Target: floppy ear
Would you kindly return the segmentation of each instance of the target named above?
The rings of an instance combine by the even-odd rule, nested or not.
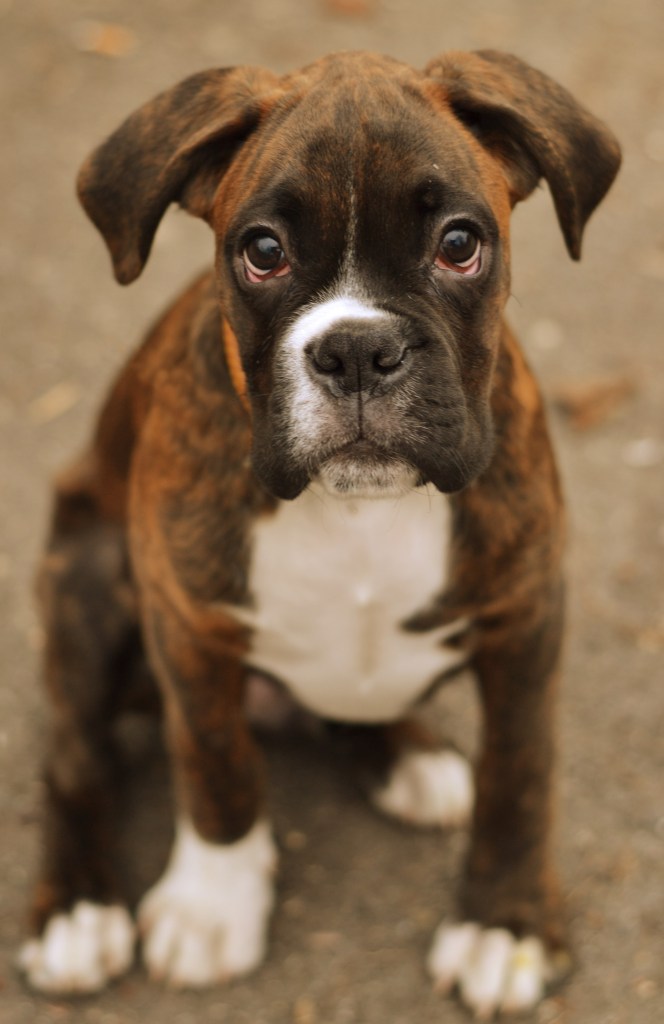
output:
[[[429,63],[424,72],[442,87],[443,95],[457,117],[471,129],[483,145],[503,164],[514,203],[529,195],[542,176],[547,180],[569,253],[575,260],[580,258],[582,232],[590,215],[609,189],[620,165],[620,149],[615,138],[605,125],[593,116],[562,87],[545,75],[513,56],[495,51],[484,50],[473,53],[447,53]]]
[[[103,236],[110,251],[117,280],[126,285],[140,274],[148,257],[156,229],[169,204],[176,201],[196,216],[207,218],[221,177],[237,148],[256,126],[266,106],[266,97],[273,92],[279,80],[269,72],[251,68],[207,70],[189,77],[173,88],[160,94],[131,115],[85,162],[78,176],[78,194],[83,207]]]

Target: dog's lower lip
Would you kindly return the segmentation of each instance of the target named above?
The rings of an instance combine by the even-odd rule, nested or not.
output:
[[[385,458],[389,458],[389,454],[380,448],[375,444],[364,439],[358,439],[343,445],[334,455],[347,455],[356,458],[371,458],[376,459]]]

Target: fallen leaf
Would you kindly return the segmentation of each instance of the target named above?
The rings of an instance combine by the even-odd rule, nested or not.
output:
[[[36,424],[46,424],[68,411],[80,400],[80,388],[73,382],[65,380],[54,386],[42,395],[32,401],[28,407],[28,411],[31,418]]]
[[[560,347],[564,342],[565,338],[562,326],[554,320],[550,319],[539,319],[534,322],[528,331],[527,342],[534,347],[542,351],[552,351]]]
[[[315,1024],[318,1019],[315,1006],[311,1000],[305,997],[299,997],[293,1008],[293,1024]]]
[[[372,14],[374,10],[374,0],[325,0],[325,5],[329,11],[335,14],[354,17],[366,17]]]
[[[284,844],[289,851],[299,851],[304,849],[308,842],[308,837],[300,831],[296,830],[291,830],[285,835]]]
[[[305,906],[303,901],[298,897],[291,897],[282,902],[282,909],[288,917],[298,918],[302,917],[305,911]]]
[[[312,948],[316,950],[328,951],[339,945],[343,938],[342,933],[331,931],[312,932],[309,936],[309,943]]]
[[[644,140],[644,150],[647,156],[655,162],[664,162],[664,129],[660,128],[655,128],[648,132]]]
[[[608,418],[636,392],[635,380],[627,374],[617,374],[612,376],[579,382],[560,384],[554,392],[553,399],[556,406],[569,420],[574,430],[583,431],[602,423]]]
[[[114,58],[123,57],[135,50],[139,43],[136,35],[132,30],[121,24],[84,19],[74,23],[71,33],[75,46],[81,51]]]
[[[632,983],[632,988],[640,999],[647,1000],[654,998],[658,993],[658,987],[656,982],[652,979],[648,977],[637,977]]]
[[[630,442],[623,447],[621,455],[624,463],[634,468],[650,468],[659,464],[664,458],[664,445],[655,438],[645,437]]]
[[[664,280],[664,252],[662,248],[650,247],[644,250],[640,255],[638,261],[638,270],[644,276],[658,280]]]
[[[617,634],[643,652],[657,654],[664,649],[664,621],[659,621],[645,625],[640,621],[628,618],[623,608],[613,608],[603,600],[591,599],[586,601],[586,606],[589,612],[611,626]]]
[[[647,653],[656,654],[664,651],[664,627],[647,629],[639,631],[636,636],[636,645],[640,651]]]

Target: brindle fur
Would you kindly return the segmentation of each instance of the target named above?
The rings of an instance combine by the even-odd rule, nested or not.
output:
[[[81,199],[109,245],[119,281],[129,282],[141,271],[159,220],[172,200],[211,222],[218,240],[217,273],[197,281],[170,309],[123,371],[105,406],[90,450],[57,484],[53,530],[39,585],[47,633],[45,675],[53,705],[52,739],[47,760],[47,838],[43,874],[35,901],[35,926],[83,897],[103,902],[118,898],[112,858],[114,760],[109,724],[137,679],[144,681],[143,645],[160,687],[179,803],[205,839],[225,843],[243,836],[261,811],[261,757],[243,715],[244,656],[251,639],[222,606],[247,603],[251,522],[271,512],[276,501],[253,469],[271,425],[265,402],[272,383],[266,353],[275,334],[268,306],[251,319],[229,275],[226,237],[235,210],[269,173],[274,154],[302,131],[304,102],[315,92],[323,140],[327,118],[341,124],[350,111],[334,107],[335,82],[363,96],[377,75],[388,110],[393,90],[401,90],[434,126],[441,117],[458,143],[449,159],[473,167],[498,221],[501,263],[480,308],[467,311],[469,346],[463,380],[468,393],[490,406],[492,429],[462,490],[453,495],[453,565],[446,593],[408,622],[409,629],[430,629],[463,616],[473,620],[465,637],[484,709],[484,740],[477,775],[477,801],[462,901],[466,918],[544,937],[552,947],[563,943],[558,890],[549,855],[553,755],[553,718],[563,613],[563,517],[559,484],[537,385],[500,314],[509,289],[508,224],[510,208],[544,176],[549,182],[568,247],[577,258],[583,225],[615,175],[619,154],[610,134],[549,80],[509,57],[451,54],[432,63],[423,77],[397,63],[366,55],[345,55],[281,79],[259,70],[237,69],[199,74],[140,109],[87,163],[80,176]],[[349,210],[341,176],[320,172],[316,210],[336,209],[328,220],[320,214],[320,239],[331,251],[341,245],[334,232]],[[358,729],[352,740],[376,738],[374,762],[383,768],[404,744],[419,742],[410,728]],[[237,338],[252,409],[249,415],[233,386],[221,343],[223,314]]]

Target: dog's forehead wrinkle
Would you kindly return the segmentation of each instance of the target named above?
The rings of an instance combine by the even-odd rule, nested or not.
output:
[[[340,54],[304,72],[304,79],[297,76],[288,80],[292,88],[291,99],[286,105],[275,108],[275,116],[280,121],[282,141],[288,144],[290,157],[298,153],[306,170],[320,161],[333,159],[339,166],[347,166],[350,154],[371,152],[376,156],[384,146],[401,138],[406,154],[416,148],[421,154],[428,152],[434,162],[441,153],[428,145],[429,138],[444,118],[429,97],[413,70],[392,60],[375,60],[373,56],[358,54],[350,55]],[[450,128],[455,119],[448,111]],[[268,119],[266,127],[271,134],[272,128]]]
[[[349,212],[347,224],[346,239],[346,248],[342,262],[342,278],[348,278],[353,275],[356,256],[358,223],[357,204],[357,195],[351,171],[347,188],[349,199]]]

